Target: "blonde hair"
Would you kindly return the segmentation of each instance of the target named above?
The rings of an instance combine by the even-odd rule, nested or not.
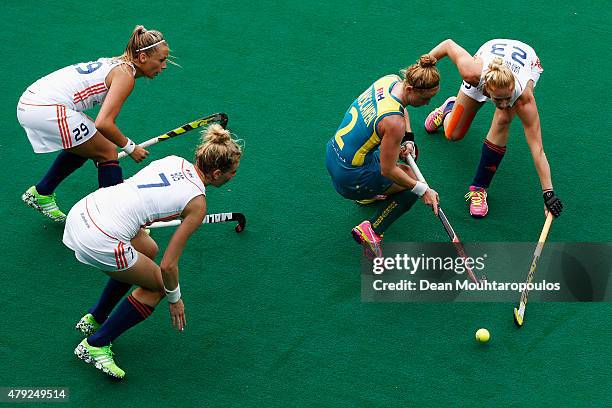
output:
[[[489,92],[493,89],[499,89],[514,88],[515,80],[514,76],[509,68],[504,63],[503,59],[499,57],[495,57],[488,65],[488,72],[484,76],[484,86],[486,91]]]
[[[413,87],[414,88],[423,90],[428,89],[432,89],[439,86],[440,78],[440,74],[436,66],[437,59],[429,54],[425,54],[418,59],[416,63],[399,72],[404,76],[404,83]]]
[[[210,174],[219,168],[223,174],[239,163],[242,153],[242,141],[233,138],[230,132],[218,124],[214,124],[207,127],[202,133],[202,143],[196,148],[195,157],[197,167],[205,174]]]
[[[134,29],[123,54],[119,58],[128,62],[133,62],[141,52],[147,55],[152,55],[160,45],[167,45],[162,33],[156,30],[147,30],[143,25],[138,25]]]

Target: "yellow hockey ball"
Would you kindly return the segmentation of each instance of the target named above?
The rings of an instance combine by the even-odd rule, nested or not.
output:
[[[475,334],[475,337],[478,342],[484,343],[488,342],[490,338],[490,334],[488,330],[484,328],[480,328],[482,329],[477,330]]]

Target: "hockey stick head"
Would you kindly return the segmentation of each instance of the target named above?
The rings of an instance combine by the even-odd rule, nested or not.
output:
[[[523,320],[524,322],[523,316],[518,308],[515,307],[514,310],[514,322],[516,326],[520,328],[521,327],[523,326]]]
[[[218,120],[220,125],[225,129],[227,128],[228,120],[228,115],[225,113],[222,112],[217,115],[219,115],[219,119]]]
[[[182,126],[182,132],[186,131],[210,125],[210,124],[217,123],[221,125],[225,129],[227,126],[228,120],[228,116],[225,112],[220,112],[215,114],[202,118],[198,120]],[[173,131],[171,132],[177,132],[180,128]]]
[[[238,223],[235,228],[235,231],[238,233],[242,232],[246,226],[246,217],[241,213],[233,213],[233,217]]]

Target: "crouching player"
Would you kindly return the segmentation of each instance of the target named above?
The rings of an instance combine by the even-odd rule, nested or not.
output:
[[[159,31],[146,29],[142,26],[136,26],[123,54],[112,58],[101,58],[96,61],[68,66],[43,77],[27,88],[20,99],[17,108],[17,117],[36,153],[61,151],[43,178],[24,193],[21,200],[54,221],[63,222],[66,217],[56,203],[55,190],[65,179],[82,166],[90,158],[96,162],[98,173],[98,182],[100,189],[124,182],[122,170],[117,159],[117,146],[121,148],[137,162],[142,161],[149,153],[124,135],[115,122],[125,101],[134,89],[136,79],[141,77],[154,78],[167,67],[169,48],[163,36]],[[83,112],[98,105],[102,105],[95,121]]]
[[[206,186],[220,187],[234,177],[242,154],[241,148],[228,131],[217,125],[210,125],[203,136],[203,143],[197,147],[194,164],[176,156],[170,156],[153,162],[122,184],[95,191],[78,202],[68,214],[63,239],[64,244],[74,251],[77,259],[81,262],[99,269],[110,278],[98,301],[78,323],[76,327],[86,337],[75,349],[76,356],[113,377],[123,378],[126,373],[115,364],[110,345],[117,337],[149,316],[163,297],[167,296],[173,326],[182,332],[186,322],[179,281],[178,262],[187,240],[203,221],[206,211]],[[182,222],[171,238],[159,266],[153,261],[158,251],[158,246],[142,227],[156,221],[173,219],[181,217]],[[114,309],[133,284],[139,286]]]
[[[365,255],[371,258],[382,256],[380,244],[384,232],[393,222],[410,209],[419,197],[437,213],[438,194],[425,183],[418,182],[409,167],[397,164],[398,157],[406,158],[408,154],[416,155],[408,114],[406,107],[426,105],[439,89],[440,76],[433,57],[425,55],[415,64],[402,71],[404,79],[396,75],[387,75],[377,80],[360,95],[350,106],[334,137],[327,144],[326,165],[336,191],[349,200],[371,200],[383,195],[384,205],[368,220],[363,221],[352,230],[353,238],[364,247]]]
[[[425,122],[425,127],[428,132],[434,132],[443,125],[446,138],[453,141],[461,140],[467,132],[476,113],[487,100],[491,99],[496,108],[490,129],[483,144],[480,162],[466,197],[470,202],[470,214],[476,218],[482,218],[488,213],[487,190],[505,154],[509,133],[510,125],[516,114],[522,122],[526,139],[540,180],[545,207],[545,212],[550,211],[556,218],[560,215],[563,205],[554,192],[549,164],[543,148],[540,120],[534,93],[534,89],[543,70],[538,57],[532,47],[517,40],[503,39],[491,40],[482,45],[473,57],[463,48],[448,38],[433,48],[430,54],[439,59],[448,56],[457,67],[464,81],[456,97],[449,97],[443,105],[430,113]]]

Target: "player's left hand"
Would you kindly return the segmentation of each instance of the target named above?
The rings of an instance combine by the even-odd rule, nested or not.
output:
[[[414,141],[405,141],[401,144],[399,157],[404,163],[408,163],[407,157],[408,159],[408,155],[411,155],[414,160],[416,161],[418,156],[418,149]]]
[[[145,159],[148,156],[149,152],[143,148],[138,145],[137,144],[134,150],[130,155],[130,156],[134,161],[138,163]]]
[[[421,198],[422,201],[427,205],[431,207],[433,211],[436,216],[438,215],[439,203],[439,197],[438,193],[434,190],[430,188],[428,188],[428,189],[425,193]]]
[[[180,299],[175,303],[169,303],[170,312],[173,326],[179,331],[183,331],[186,321],[184,310],[184,305],[182,299]]]
[[[561,201],[555,194],[553,190],[548,190],[543,193],[543,197],[545,205],[545,215],[547,215],[546,209],[552,213],[554,217],[559,217],[563,209],[563,205]]]

